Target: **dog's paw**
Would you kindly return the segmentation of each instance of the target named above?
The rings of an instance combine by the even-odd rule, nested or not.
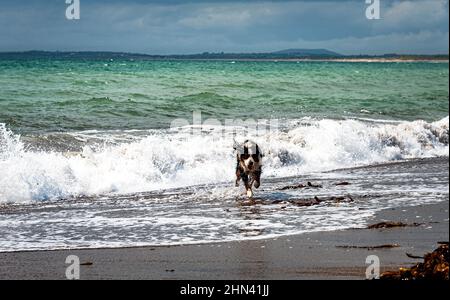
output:
[[[240,185],[240,184],[237,180],[235,183],[235,187],[239,187]]]
[[[256,181],[255,180],[254,186],[257,190],[260,186],[260,183]]]
[[[253,196],[253,194],[252,190],[248,190],[247,192],[247,196],[250,198],[254,197]]]

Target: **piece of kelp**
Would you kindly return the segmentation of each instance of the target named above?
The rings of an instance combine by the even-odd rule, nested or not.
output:
[[[424,257],[424,262],[418,263],[410,268],[401,268],[397,271],[392,271],[383,273],[380,277],[381,279],[396,280],[419,280],[423,279],[444,280],[449,280],[449,247],[448,242],[440,242],[441,244],[438,248],[431,253],[426,254]]]

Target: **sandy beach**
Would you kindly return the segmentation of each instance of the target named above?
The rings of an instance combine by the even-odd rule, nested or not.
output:
[[[153,280],[166,297],[201,295],[212,298],[214,287],[193,286],[195,280],[223,280],[223,288],[236,281],[238,294],[249,285],[240,282],[254,280],[259,289],[270,286],[277,298],[283,288],[272,282],[295,280],[290,294],[298,296],[312,292],[319,297],[326,288],[313,288],[309,280],[353,280],[372,285],[374,277],[397,286],[427,278],[444,284],[449,278],[449,0],[343,1],[290,0],[286,1],[151,1],[131,0],[99,1],[24,1],[0,0],[0,280]],[[375,290],[368,287],[363,295],[340,285],[342,292],[360,297]],[[307,280],[303,291],[296,280]],[[392,293],[378,287],[384,298]],[[163,279],[176,288],[165,289]],[[434,295],[441,287],[426,290]],[[145,287],[150,296],[158,291]]]
[[[385,229],[355,229],[331,232],[322,232],[282,237],[275,239],[194,245],[163,247],[50,251],[0,253],[0,279],[65,279],[65,260],[68,255],[78,255],[82,263],[92,264],[81,267],[80,279],[84,280],[99,279],[175,279],[188,280],[203,279],[229,280],[244,279],[248,280],[273,279],[365,279],[366,261],[367,255],[377,255],[380,259],[381,271],[394,270],[400,267],[409,266],[421,260],[406,257],[406,253],[420,256],[435,249],[438,241],[449,241],[449,205],[448,201],[443,203],[382,211],[372,220],[371,224],[385,221],[402,222],[407,224],[420,223],[419,226]],[[398,247],[382,249],[367,249],[362,247],[375,247],[384,245],[398,245]]]
[[[242,62],[305,62],[325,62],[348,63],[449,63],[449,60],[444,58],[440,59],[429,58],[431,59],[421,58],[408,59],[398,58],[347,58],[342,58],[280,58],[276,59],[272,58],[239,58],[209,59],[204,59],[200,58],[194,59],[176,59],[179,61],[209,61]]]
[[[325,202],[307,207],[296,207],[310,202],[301,199],[292,203],[267,199],[256,201],[252,204],[233,201],[226,208],[218,199],[212,202],[228,215],[234,209],[240,214],[249,213],[243,217],[248,222],[269,218],[273,215],[288,216],[288,209],[292,209],[291,216],[303,221],[315,220],[315,226],[327,227],[323,223],[334,221],[327,216],[343,209],[356,212],[338,219],[343,223],[345,218],[359,218],[363,223],[340,230],[325,230],[286,235],[277,234],[276,238],[267,236],[240,238],[232,241],[137,247],[118,247],[111,244],[114,248],[91,247],[87,249],[73,246],[71,250],[30,251],[13,250],[27,245],[19,240],[9,239],[7,252],[0,253],[0,279],[66,279],[66,258],[70,255],[78,255],[81,265],[80,280],[103,279],[202,280],[341,279],[364,280],[367,266],[366,259],[369,255],[377,255],[380,261],[381,272],[397,270],[401,267],[408,267],[421,260],[406,255],[419,257],[436,249],[439,242],[449,241],[449,208],[448,193],[441,188],[448,180],[448,158],[438,158],[398,162],[324,173],[314,181],[323,184],[319,188],[301,189],[300,195],[318,195]],[[47,240],[40,240],[41,244],[52,240],[49,224],[63,222],[57,218],[59,214],[73,211],[77,217],[87,211],[79,207],[95,205],[101,199],[90,201],[86,199],[80,202],[41,205],[3,208],[4,224],[9,219],[24,216],[32,220],[33,215],[52,217],[45,223]],[[136,212],[137,207],[156,201],[150,193],[147,199],[110,200],[113,210],[102,210],[106,203],[100,202],[99,215],[112,215],[118,217]],[[368,229],[373,225],[383,222],[402,223],[401,227]],[[31,241],[42,231],[42,225],[23,233]],[[380,196],[386,200],[378,204],[379,208],[368,217],[367,211],[374,210],[368,203],[379,200]],[[121,234],[132,234],[138,229],[135,225],[123,226]],[[335,186],[336,176],[350,180],[349,185]],[[18,235],[21,228],[8,226],[5,232]],[[91,232],[80,231],[86,238],[95,233],[96,228],[86,228]],[[205,224],[196,228],[198,235],[209,228]],[[335,198],[326,198],[335,194],[348,196],[340,201]],[[281,184],[299,182],[291,178],[282,180]],[[285,194],[275,192],[278,188],[270,193],[279,198]],[[256,231],[250,224],[238,230],[246,229]],[[159,201],[169,201],[159,194]],[[204,204],[201,208],[205,214],[208,208]],[[389,189],[386,195],[376,193]],[[135,205],[130,211],[127,207],[131,203]],[[70,236],[66,233],[65,239],[70,241]],[[317,217],[308,220],[308,215]],[[75,222],[68,224],[76,228]],[[273,181],[272,185],[276,186],[280,184]],[[188,213],[187,206],[182,213]],[[190,226],[179,224],[181,228]],[[397,191],[404,189],[406,194]],[[147,231],[149,236],[155,232]],[[99,209],[95,206],[89,210]],[[245,235],[247,231],[239,233]]]

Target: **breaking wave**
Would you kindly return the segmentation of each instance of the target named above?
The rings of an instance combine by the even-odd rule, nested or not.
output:
[[[21,137],[9,130],[5,124],[0,124],[0,203],[19,203],[33,201],[53,200],[79,196],[115,193],[123,194],[229,181],[233,181],[235,158],[232,150],[233,138],[231,134],[225,137],[214,131],[202,135],[190,136],[191,128],[186,127],[175,130],[163,130],[116,132],[85,132],[57,134],[35,137]],[[283,130],[269,132],[254,139],[264,150],[264,177],[283,177],[342,168],[346,168],[405,159],[445,156],[449,155],[449,117],[433,123],[422,121],[391,123],[355,120],[307,119],[289,121]]]

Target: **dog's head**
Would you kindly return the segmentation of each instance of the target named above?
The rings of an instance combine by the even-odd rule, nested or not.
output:
[[[237,151],[237,158],[239,162],[246,170],[251,171],[256,171],[261,169],[262,163],[262,158],[263,156],[259,147],[257,144],[251,141],[247,140],[243,144],[239,145],[235,145],[234,149]]]

